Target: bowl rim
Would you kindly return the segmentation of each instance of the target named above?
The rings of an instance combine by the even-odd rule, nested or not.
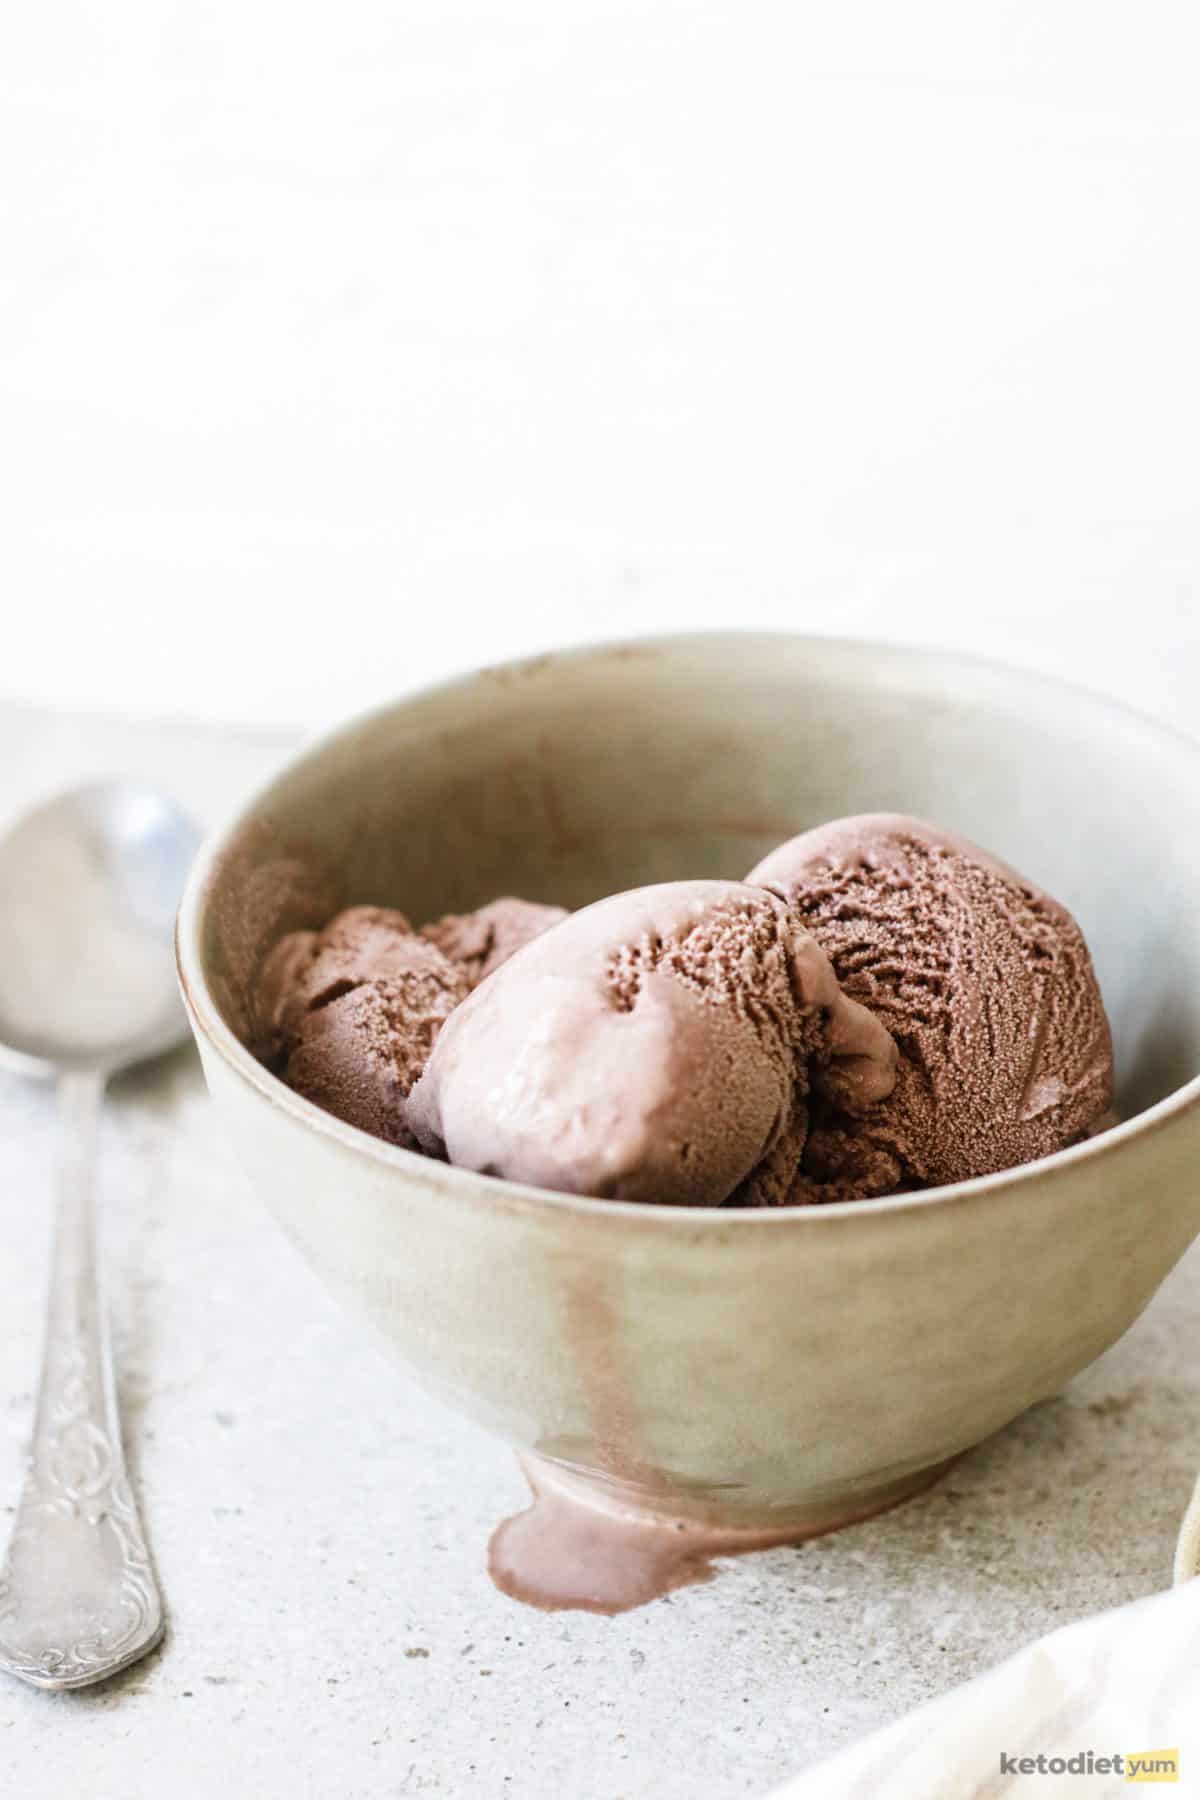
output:
[[[1200,740],[1134,707],[1079,684],[986,657],[877,640],[818,634],[720,629],[595,640],[484,665],[428,683],[356,713],[301,746],[254,787],[229,819],[208,833],[193,862],[176,919],[175,946],[180,986],[193,1029],[251,1089],[300,1124],[372,1163],[418,1179],[428,1192],[486,1207],[603,1217],[723,1234],[890,1213],[921,1215],[926,1210],[1025,1185],[1115,1154],[1200,1106],[1200,1073],[1151,1106],[1094,1137],[1034,1161],[967,1180],[899,1194],[807,1206],[732,1209],[608,1199],[559,1192],[461,1169],[390,1143],[341,1120],[297,1094],[252,1055],[221,1016],[208,983],[200,952],[200,931],[211,886],[223,854],[281,782],[381,719],[411,705],[475,689],[481,682],[535,676],[566,663],[722,644],[798,645],[877,662],[988,674],[1045,696],[1064,695],[1199,758]]]

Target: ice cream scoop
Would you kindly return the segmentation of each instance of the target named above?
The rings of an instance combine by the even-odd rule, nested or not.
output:
[[[472,988],[498,968],[516,951],[567,916],[566,910],[558,906],[541,904],[510,896],[503,896],[474,911],[463,914],[450,914],[422,927],[421,935],[464,970]]]
[[[881,1022],[841,993],[826,955],[785,903],[762,889],[719,880],[662,884],[614,896],[573,915],[517,952],[449,1017],[405,1106],[406,1121],[422,1147],[461,1166],[560,1191],[638,1201],[714,1206],[732,1198],[754,1202],[758,1175],[774,1190],[787,1188],[804,1145],[810,1085],[853,1118],[885,1098],[893,1085],[896,1050]]]
[[[367,904],[342,910],[319,931],[295,931],[280,939],[264,962],[255,987],[256,1029],[265,1054],[293,1089],[347,1122],[410,1148],[414,1142],[405,1122],[403,1101],[425,1066],[440,1027],[460,1001],[515,950],[567,915],[560,909],[505,896],[467,915],[447,915],[417,933],[403,912]]]
[[[954,1182],[1035,1160],[1078,1140],[1111,1105],[1112,1038],[1093,967],[1080,927],[1064,907],[980,847],[924,821],[900,815],[874,814],[836,820],[783,844],[758,864],[747,879],[775,893],[828,954],[843,991],[888,1028],[900,1051],[894,1091],[867,1115],[853,1116],[826,1100],[814,1114],[791,1201],[855,1198],[891,1192],[902,1186]]]
[[[319,932],[299,931],[282,938],[265,962],[258,981],[257,1004],[261,1034],[278,1069],[293,1089],[343,1120],[395,1143],[412,1145],[401,1104],[424,1067],[440,1026],[470,989],[466,971],[413,931],[405,915],[390,909],[362,906],[341,911]]]

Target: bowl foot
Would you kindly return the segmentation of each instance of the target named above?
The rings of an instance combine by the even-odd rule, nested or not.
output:
[[[545,1610],[580,1610],[611,1615],[637,1607],[680,1586],[709,1580],[716,1572],[711,1559],[803,1541],[874,1516],[928,1489],[951,1467],[956,1457],[892,1481],[863,1496],[854,1505],[783,1514],[777,1523],[721,1524],[710,1518],[674,1516],[661,1508],[670,1504],[670,1494],[647,1495],[622,1484],[606,1484],[534,1454],[518,1458],[532,1493],[532,1505],[498,1525],[489,1542],[488,1569],[494,1584],[509,1596]]]

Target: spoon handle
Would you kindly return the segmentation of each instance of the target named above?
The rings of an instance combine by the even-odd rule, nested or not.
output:
[[[94,1184],[97,1126],[104,1090],[103,1074],[71,1072],[59,1077],[59,1097],[63,1140],[45,1346],[30,1464],[5,1565],[0,1572],[0,1668],[48,1690],[82,1687],[119,1671],[152,1647],[163,1630],[162,1605],[124,1465],[107,1332],[98,1284]]]

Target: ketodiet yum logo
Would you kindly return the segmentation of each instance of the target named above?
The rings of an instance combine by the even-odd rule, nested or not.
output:
[[[1128,1783],[1179,1783],[1180,1751],[1176,1748],[1098,1755],[1091,1751],[1081,1751],[1068,1756],[1046,1754],[1011,1756],[1002,1752],[1000,1756],[1000,1774],[1009,1775],[1117,1774]]]

